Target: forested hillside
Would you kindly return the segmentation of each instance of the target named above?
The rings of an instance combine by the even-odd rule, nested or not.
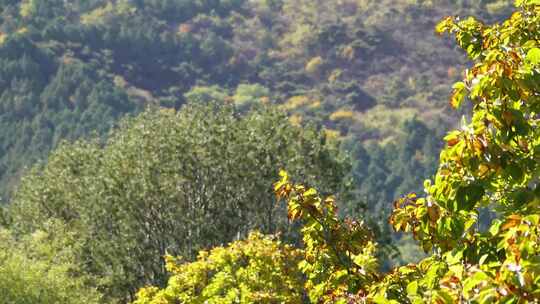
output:
[[[540,6],[538,0],[495,1],[414,0],[0,0],[0,303],[128,303],[147,304],[180,303],[529,303],[540,299],[539,208],[540,189],[539,168]]]
[[[431,140],[456,119],[445,112],[448,95],[447,86],[457,79],[462,61],[447,40],[436,37],[432,32],[435,21],[447,14],[480,15],[489,22],[507,14],[508,6],[504,1],[390,1],[234,0],[195,1],[185,0],[73,0],[1,0],[0,5],[0,184],[2,196],[7,200],[23,169],[42,158],[63,139],[72,140],[95,133],[102,136],[124,115],[137,113],[146,107],[155,105],[178,108],[191,90],[199,96],[225,97],[238,104],[266,101],[280,105],[289,112],[292,123],[301,124],[312,121],[327,129],[328,135],[346,138],[348,149],[355,152],[357,189],[369,204],[385,203],[406,188],[431,173],[441,143]]]

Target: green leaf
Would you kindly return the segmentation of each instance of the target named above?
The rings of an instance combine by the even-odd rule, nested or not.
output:
[[[540,64],[540,49],[538,48],[533,48],[529,50],[526,56],[526,60],[531,63],[531,64],[536,65]],[[539,0],[538,2],[540,2]]]
[[[463,285],[463,293],[466,294],[468,293],[474,288],[478,285],[485,282],[490,279],[484,272],[476,272],[473,276],[465,280],[464,284]]]
[[[498,219],[497,219],[493,221],[493,223],[489,229],[489,233],[490,232],[492,236],[496,236],[499,232],[502,222]]]
[[[480,259],[479,261],[479,265],[483,265],[485,261],[489,256],[488,254],[484,254]]]
[[[521,181],[523,177],[524,174],[523,171],[520,166],[519,166],[515,164],[510,164],[506,169],[506,170],[511,177],[515,180],[517,181]]]
[[[446,291],[440,290],[436,290],[434,293],[435,304],[436,303],[449,303],[447,304],[455,303],[454,299],[452,298],[450,294],[449,295]]]
[[[464,82],[458,82],[454,84],[453,88],[454,90],[450,100],[450,104],[456,109],[460,107],[460,106],[463,102],[466,96],[466,90],[467,88]]]
[[[496,289],[488,289],[481,291],[478,296],[478,302],[479,304],[483,304],[494,303],[497,297],[497,294]]]
[[[445,272],[445,267],[443,263],[434,263],[430,268],[426,274],[425,277],[426,282],[428,286],[428,288],[433,288],[437,285],[441,275]]]
[[[407,293],[410,297],[411,296],[417,295],[418,289],[418,283],[417,281],[413,281],[407,285]]]
[[[469,211],[473,209],[478,201],[482,198],[485,192],[484,188],[478,185],[469,185],[467,186],[458,188],[456,195],[456,200],[458,204],[458,209]]]

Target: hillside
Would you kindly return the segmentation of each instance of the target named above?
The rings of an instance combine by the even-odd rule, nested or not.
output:
[[[7,199],[24,168],[43,158],[62,140],[71,140],[95,134],[103,136],[125,115],[137,113],[148,106],[179,107],[184,103],[188,92],[193,99],[224,96],[239,104],[262,101],[276,103],[289,112],[293,124],[313,122],[328,129],[329,136],[345,138],[345,147],[355,153],[357,186],[364,200],[371,204],[391,201],[403,187],[409,187],[433,172],[433,167],[440,145],[430,134],[440,134],[456,121],[456,116],[447,113],[448,86],[459,77],[458,73],[464,62],[450,42],[435,35],[433,29],[436,21],[448,14],[479,15],[488,22],[506,15],[508,7],[501,1],[374,1],[351,0],[332,1],[294,0],[217,0],[213,1],[159,0],[75,0],[1,0],[0,7],[0,182],[2,196]],[[386,190],[370,198],[373,187]]]

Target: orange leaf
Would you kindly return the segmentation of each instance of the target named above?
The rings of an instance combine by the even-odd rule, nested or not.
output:
[[[458,142],[459,144],[460,139],[458,138],[454,138],[449,140],[448,139],[447,144],[450,148],[451,147],[457,144]]]

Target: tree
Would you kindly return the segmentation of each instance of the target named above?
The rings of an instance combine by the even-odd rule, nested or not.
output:
[[[283,232],[286,237],[294,237],[294,228],[286,221],[284,208],[276,204],[270,185],[276,177],[275,166],[290,168],[291,174],[302,179],[312,181],[326,193],[339,192],[344,189],[343,182],[349,167],[334,144],[327,141],[323,134],[311,128],[302,129],[291,125],[284,114],[272,108],[260,107],[242,116],[235,112],[234,107],[218,100],[207,104],[189,104],[177,112],[173,110],[149,110],[136,118],[126,120],[122,127],[115,131],[103,147],[96,141],[82,141],[71,145],[65,144],[50,156],[47,164],[37,167],[23,179],[10,207],[13,229],[20,234],[27,234],[39,229],[50,219],[55,219],[71,227],[85,249],[79,258],[88,262],[84,270],[106,280],[101,287],[107,296],[119,299],[133,295],[138,288],[147,284],[163,285],[167,279],[163,256],[167,253],[192,257],[198,250],[221,244],[246,235],[254,228],[266,233]],[[314,180],[317,175],[323,177],[318,181]]]
[[[240,84],[236,89],[235,94],[232,98],[237,107],[244,108],[248,108],[253,105],[259,103],[264,102],[264,100],[269,98],[270,92],[267,88],[259,84]]]
[[[540,284],[538,230],[540,219],[538,204],[540,200],[540,134],[538,114],[540,110],[539,88],[540,78],[539,68],[540,16],[535,1],[516,1],[518,9],[505,23],[487,26],[473,18],[459,20],[449,17],[438,25],[437,30],[454,34],[458,43],[475,62],[474,67],[466,72],[465,80],[455,84],[451,104],[457,108],[466,98],[473,103],[472,121],[458,130],[450,132],[445,138],[448,146],[442,151],[439,168],[434,180],[425,182],[426,197],[421,198],[411,195],[398,201],[391,222],[397,230],[411,231],[426,251],[434,251],[434,255],[423,262],[425,278],[417,277],[406,286],[408,300],[430,297],[444,302],[469,301],[480,303],[504,302],[525,303],[540,298]],[[496,211],[496,218],[489,223],[486,230],[479,229],[479,215],[482,207]],[[403,279],[399,284],[386,286],[381,289],[388,291],[407,281]]]
[[[300,222],[303,241],[302,258],[297,267],[307,276],[303,288],[312,303],[536,303],[540,298],[540,125],[540,10],[537,1],[517,0],[518,10],[504,23],[487,26],[472,18],[461,20],[449,17],[438,25],[437,30],[454,34],[458,43],[476,63],[466,74],[464,81],[455,83],[451,103],[455,108],[468,99],[473,105],[471,121],[446,136],[446,146],[442,151],[438,170],[433,180],[427,180],[424,184],[426,195],[422,197],[412,193],[396,201],[389,222],[396,231],[412,232],[413,236],[430,256],[417,263],[395,268],[386,274],[377,270],[376,246],[371,233],[361,221],[337,218],[335,198],[321,195],[313,188],[293,183],[286,172],[281,172],[281,179],[273,186],[277,196],[287,201],[288,219]],[[489,222],[487,229],[482,229],[479,221],[481,210],[486,208],[495,211],[495,218]]]
[[[287,172],[281,171],[279,181],[274,184],[274,191],[277,197],[287,201],[287,216],[289,220],[301,222],[304,248],[296,249],[264,237],[257,233],[253,234],[245,241],[232,243],[227,247],[214,249],[209,252],[200,252],[198,261],[182,264],[170,257],[169,269],[173,274],[168,283],[167,287],[161,290],[152,286],[139,291],[135,304],[210,303],[337,303],[357,303],[352,301],[359,298],[349,291],[358,289],[377,278],[377,262],[374,256],[376,245],[372,240],[371,234],[363,222],[338,219],[337,208],[333,195],[323,199],[315,189],[292,183]]]
[[[0,227],[0,277],[0,291],[1,295],[0,304],[27,304],[50,303],[68,304],[73,303],[100,303],[101,296],[97,290],[88,287],[88,283],[94,279],[90,276],[80,272],[81,261],[76,259],[76,251],[80,249],[76,244],[76,240],[66,227],[58,223],[50,222],[46,224],[49,232],[39,230],[21,239],[16,238],[7,230]]]
[[[244,304],[255,303],[302,303],[303,295],[302,288],[304,279],[301,272],[296,269],[296,265],[300,260],[300,251],[289,245],[284,245],[274,237],[263,236],[259,233],[251,233],[246,240],[236,241],[225,247],[216,247],[209,251],[200,251],[197,260],[191,263],[182,263],[183,261],[170,256],[166,257],[168,271],[172,274],[169,285],[160,291],[157,287],[142,288],[138,293],[135,304],[171,303],[176,301],[194,303],[204,303],[227,304],[240,303]]]
[[[194,103],[198,103],[205,104],[218,101],[225,101],[228,97],[228,92],[222,88],[217,86],[195,86],[188,92],[184,96],[189,102]]]

